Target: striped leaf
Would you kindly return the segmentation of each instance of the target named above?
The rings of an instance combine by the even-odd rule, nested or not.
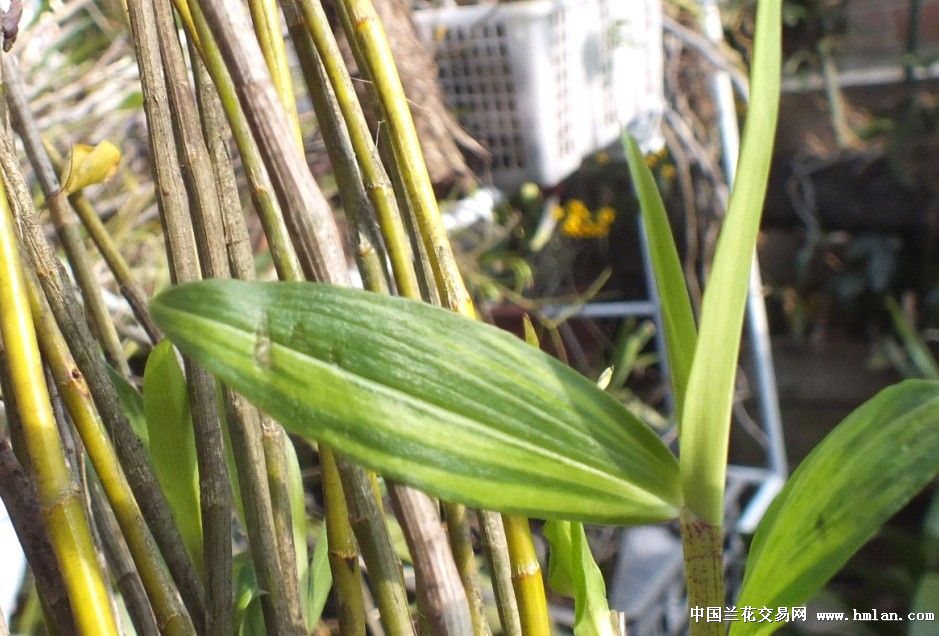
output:
[[[803,606],[877,530],[915,495],[936,477],[939,465],[939,382],[913,380],[885,389],[846,418],[801,464],[771,505],[756,531],[737,606],[772,607]],[[733,623],[730,634],[766,634],[783,624]]]
[[[151,305],[155,318],[179,348],[282,423],[290,432],[322,441],[378,472],[447,499],[488,509],[536,517],[623,524],[655,522],[675,518],[681,502],[677,461],[664,444],[612,397],[563,364],[505,332],[422,303],[314,283],[249,283],[217,280],[183,285],[163,293]]]

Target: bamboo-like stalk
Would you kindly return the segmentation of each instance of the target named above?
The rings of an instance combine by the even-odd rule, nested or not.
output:
[[[533,540],[528,518],[509,515],[502,516],[511,568],[512,582],[519,610],[519,617],[522,633],[549,636],[551,629],[551,623],[548,611],[543,579]],[[527,314],[523,318],[524,338],[528,344],[536,348],[540,347],[539,339]]]
[[[387,636],[405,636],[415,633],[409,614],[407,596],[404,585],[401,563],[391,543],[384,523],[380,500],[376,497],[365,470],[337,456],[335,460],[338,469],[349,510],[349,520],[354,531],[368,571],[376,603],[379,608],[382,626]]]
[[[303,140],[285,42],[282,33],[280,16],[276,0],[247,0],[256,36],[269,71],[273,85],[287,114],[290,123],[296,136],[297,143],[303,148]]]
[[[199,4],[232,74],[241,104],[286,216],[295,215],[290,225],[296,238],[308,238],[307,244],[299,246],[298,254],[306,277],[348,286],[349,280],[341,243],[332,217],[297,145],[291,142],[289,122],[267,75],[257,43],[243,36],[247,19],[242,6],[231,0],[216,2],[200,0]],[[349,510],[350,521],[375,587],[383,625],[389,635],[413,633],[401,569],[368,476],[363,469],[336,457],[336,464]],[[314,232],[309,232],[296,216],[306,206],[319,219]]]
[[[238,475],[251,553],[259,585],[267,592],[261,599],[268,631],[279,634],[302,634],[304,626],[299,601],[299,586],[286,586],[287,577],[295,578],[295,569],[284,573],[280,566],[262,439],[260,413],[249,402],[226,387],[222,387],[233,452],[239,467]],[[169,0],[158,0],[153,4],[170,106],[174,121],[181,165],[189,194],[190,206],[203,275],[209,278],[227,278],[231,275],[225,239],[226,234],[215,173],[207,145],[203,137],[197,106],[188,79],[188,74],[176,32]],[[288,601],[288,590],[293,590],[298,597]]]
[[[158,199],[171,269],[175,283],[201,279],[199,255],[186,201],[187,191],[177,162],[184,160],[187,170],[193,170],[194,144],[177,125],[179,140],[175,143],[169,100],[180,90],[177,78],[164,80],[159,38],[153,5],[143,0],[128,0],[128,9],[140,74],[149,133],[152,167],[159,194]],[[228,634],[232,628],[232,548],[231,531],[232,497],[224,453],[224,442],[216,403],[214,379],[204,369],[187,360],[188,391],[193,421],[200,479],[200,496],[205,562],[206,632],[210,634]],[[210,174],[207,182],[214,184],[214,179]],[[195,208],[202,201],[194,198]],[[194,217],[204,210],[193,210]]]
[[[504,525],[500,522],[494,523],[495,515],[480,515],[479,520],[484,543],[484,551],[488,561],[492,584],[503,632],[507,636],[522,636],[523,632],[517,600],[515,596],[512,578],[512,564],[509,556]]]
[[[428,255],[427,248],[420,234],[414,210],[409,200],[399,171],[393,170],[389,175],[399,206],[400,214],[408,236],[412,252],[415,256],[414,265],[422,300],[436,306],[443,306],[443,300],[437,286],[432,264]],[[381,129],[379,133],[379,153],[384,163],[391,164],[395,161],[390,146],[390,142],[387,138],[387,130]]]
[[[9,515],[15,533],[32,571],[50,628],[57,634],[64,636],[76,633],[68,594],[42,519],[38,497],[35,487],[27,472],[16,457],[9,439],[0,432],[0,498]],[[10,396],[4,393],[7,418],[16,417]]]
[[[377,259],[383,278],[387,278],[384,265],[384,248],[373,205],[367,193],[368,187],[357,164],[351,141],[319,54],[306,30],[295,3],[285,2],[282,6],[300,64],[307,90],[312,102],[318,125],[333,171],[343,208],[354,229],[351,233],[353,247],[361,254],[370,249],[382,256]]]
[[[149,312],[149,306],[146,293],[137,281],[135,275],[89,199],[85,196],[84,191],[80,190],[68,196],[72,207],[108,266],[118,285],[119,290],[126,300],[132,312],[150,339],[151,343],[155,343],[162,339],[162,334]],[[43,138],[43,147],[56,170],[60,173],[64,162],[53,145]],[[31,118],[23,123],[30,128],[36,128],[35,120]]]
[[[199,4],[194,0],[173,0],[178,12],[184,17],[183,22],[187,29],[187,37],[198,46],[201,57],[216,89],[241,157],[252,199],[263,228],[277,273],[282,280],[302,280],[302,272],[278,203],[272,192],[272,185],[252,133],[238,99],[234,84]]]
[[[29,124],[32,118],[25,97],[17,65],[10,55],[3,55],[2,60],[3,76],[7,87],[6,95],[13,123],[23,140],[25,149],[43,192],[60,241],[65,251],[103,349],[110,362],[126,377],[130,377],[130,370],[123,352],[118,334],[104,301],[100,286],[95,278],[91,268],[91,260],[65,193],[61,192],[57,176],[50,160],[44,149],[37,129]]]
[[[41,349],[51,370],[54,381],[104,490],[133,558],[151,603],[161,631],[176,634],[193,634],[194,630],[190,617],[167,569],[130,488],[115,452],[89,394],[89,389],[70,352],[67,344],[37,283],[27,276],[27,290]]]
[[[421,491],[393,484],[389,489],[393,506],[404,530],[405,536],[414,564],[418,598],[418,610],[423,624],[428,633],[444,635],[452,635],[490,633],[486,624],[484,629],[473,621],[465,589],[449,546],[436,503]]]
[[[120,593],[134,628],[138,636],[157,636],[160,631],[144,586],[117,521],[106,502],[105,495],[93,475],[89,475],[86,481],[89,485],[88,492],[92,516],[100,538],[102,548],[116,586]]]
[[[512,568],[512,580],[519,611],[522,633],[533,636],[550,636],[551,627],[541,569],[535,549],[528,518],[509,515],[502,515]]]
[[[303,634],[305,630],[302,613],[297,569],[294,560],[285,565],[281,545],[293,553],[292,534],[288,506],[287,511],[286,528],[275,523],[267,462],[261,429],[261,414],[240,395],[228,391],[226,396],[230,418],[232,449],[238,459],[238,472],[251,553],[259,583],[271,598],[267,603],[262,597],[262,607],[269,632],[279,634]],[[279,541],[279,535],[286,532],[285,541]],[[241,422],[240,426],[232,423],[237,420]]]
[[[356,227],[369,229],[361,214],[377,214],[379,225],[383,228],[399,293],[420,300],[420,291],[411,259],[411,252],[390,184],[382,166],[346,69],[320,4],[305,0],[283,4],[304,71],[311,96],[346,208],[351,211]],[[432,548],[439,542],[443,546],[445,537],[430,499],[418,491],[391,484],[390,488],[413,555],[418,577],[435,584],[418,586],[424,619],[435,633],[468,631],[470,621],[475,634],[487,634],[489,630],[484,613],[475,560],[462,505],[447,504],[451,543],[457,549],[450,555]],[[379,291],[380,278],[376,270],[381,262],[365,243],[358,246],[357,260],[368,289]],[[297,25],[297,8],[303,9],[310,36],[318,42],[317,51],[308,51],[310,39],[304,37]],[[361,200],[362,174],[371,197],[372,206],[365,206]],[[349,175],[356,157],[362,173]],[[463,591],[451,586],[458,577],[464,585]],[[467,599],[471,612],[466,615]]]
[[[15,393],[12,387],[9,371],[9,362],[0,336],[0,392],[3,398],[4,413],[6,417],[5,422],[0,417],[0,421],[6,424],[5,430],[0,423],[0,438],[8,437],[15,456],[28,475],[32,470],[28,454],[26,450],[22,427],[17,412]]]
[[[228,259],[232,275],[240,280],[252,280],[256,277],[249,236],[240,204],[234,170],[228,151],[224,112],[217,92],[190,39],[191,59],[195,61],[193,71],[202,126],[211,158],[222,215]],[[286,482],[286,461],[281,426],[261,414],[261,442],[263,449],[263,458],[259,463],[266,469],[270,504],[258,501],[257,506],[259,510],[269,506],[273,524],[273,535],[284,588],[285,615],[302,622],[302,611],[299,578],[292,573],[298,572],[297,555],[293,540],[291,511]]]
[[[4,187],[0,187],[0,328],[8,356],[10,374],[25,435],[27,449],[34,468],[43,518],[64,579],[76,623],[80,632],[117,635],[117,625],[111,609],[105,580],[99,568],[78,485],[69,476],[50,402],[27,298],[23,268],[19,255],[12,211]]]
[[[236,0],[198,0],[231,74],[242,108],[250,126],[269,174],[306,278],[348,285],[349,277],[344,252],[336,223],[328,204],[308,168],[301,148],[293,137],[288,117],[273,86],[256,39],[244,35],[251,32],[244,6]]]
[[[329,448],[319,447],[322,486],[325,505],[327,510],[332,509],[335,514],[327,514],[325,522],[328,540],[328,556],[337,600],[340,634],[356,635],[365,633],[365,613],[359,551],[349,525],[349,513],[335,459]]]
[[[63,402],[59,394],[57,384],[47,364],[44,367],[44,373],[54,416],[63,448],[63,454],[72,479],[78,484],[88,506],[87,497],[88,490],[85,478],[85,457],[84,448],[77,443],[70,422],[66,416]],[[96,548],[100,552],[100,543],[97,537],[97,529],[93,522],[90,526]],[[27,284],[29,287],[30,273],[26,271]],[[37,341],[41,338],[37,324]],[[105,564],[102,559],[102,571],[106,570]],[[90,510],[86,510],[86,515],[90,516]]]
[[[301,604],[300,580],[298,575],[309,567],[309,561],[305,535],[301,538],[302,544],[297,545],[294,541],[294,521],[287,470],[287,460],[286,445],[290,443],[284,430],[279,424],[262,413],[261,420],[262,440],[276,541],[277,558],[284,576],[285,584],[289,586],[286,597],[289,607],[290,616],[299,616],[301,623],[305,624]],[[353,537],[349,524],[344,515],[346,536]],[[305,528],[306,520],[305,515],[301,520]]]
[[[52,313],[74,358],[78,371],[84,376],[89,392],[114,444],[126,477],[184,600],[197,630],[200,631],[204,609],[203,590],[187,553],[165,497],[159,486],[142,443],[131,428],[96,343],[87,326],[78,301],[69,285],[39,222],[18,163],[10,134],[0,127],[0,162],[22,239]]]
[[[395,159],[392,167],[400,174],[434,273],[438,289],[445,300],[445,305],[467,316],[476,316],[472,301],[456,267],[454,256],[443,225],[408,103],[397,72],[392,52],[382,25],[370,0],[339,0],[336,4],[342,16],[348,38],[356,43],[353,50],[359,53],[359,62],[371,81],[381,107]]]
[[[189,82],[188,71],[178,37],[169,0],[153,0],[153,14],[143,14],[153,20],[153,30],[159,50],[166,93],[175,141],[176,154],[188,201],[189,223],[195,239],[191,247],[187,245],[186,249],[193,252],[186,257],[199,272],[192,275],[197,279],[200,275],[209,278],[230,278],[227,252],[224,243],[224,230],[215,176],[207,146],[203,136],[194,95]]]
[[[469,607],[473,633],[477,636],[487,636],[491,631],[485,612],[474,549],[465,506],[445,501],[442,506],[447,528],[446,534],[454,563]]]
[[[387,293],[386,277],[373,245],[382,239],[374,233],[374,210],[366,194],[347,129],[319,55],[302,26],[295,4],[285,3],[284,8],[314,107],[321,132],[332,163],[343,204],[356,229],[358,240],[356,258],[367,290]],[[428,629],[437,634],[461,634],[472,630],[473,623],[457,567],[452,555],[447,550],[446,534],[441,525],[436,503],[421,491],[389,482],[389,490],[413,558],[419,584],[417,588],[420,613]],[[416,284],[410,291],[416,293]]]
[[[253,280],[255,276],[254,258],[251,249],[251,242],[242,208],[233,164],[228,148],[230,135],[219,96],[191,38],[187,35],[201,126],[209,153],[219,201],[226,248],[231,274],[240,280]]]
[[[355,634],[363,632],[362,583],[359,562],[358,550],[349,520],[345,501],[334,458],[324,447],[321,458],[327,513],[327,525],[331,528],[330,561],[339,598],[340,622],[344,633]],[[295,554],[292,540],[289,500],[287,494],[282,435],[279,426],[271,422],[269,426],[264,426],[264,442],[272,500],[274,504],[274,519],[278,534],[278,544],[282,570],[288,572],[296,569]],[[302,273],[291,274],[286,268],[280,267],[281,278],[302,280]]]
[[[386,36],[370,0],[341,0],[336,3],[344,27],[360,66],[368,73],[385,117],[386,130],[393,152],[393,173],[406,195],[406,208],[414,217],[414,226],[422,240],[422,259],[426,258],[435,278],[437,297],[443,306],[475,319],[476,313],[459,271],[441,219],[405,94],[401,85]],[[474,616],[474,624],[483,630],[485,625],[475,559],[470,557],[472,547],[462,538],[470,536],[465,521],[465,511],[457,504],[444,503],[444,507],[456,558]],[[507,550],[503,542],[487,542],[488,549],[501,552],[489,557],[492,562],[499,563],[508,559]],[[479,512],[494,535],[503,536],[496,527],[502,524],[500,515],[485,511]],[[321,24],[311,0],[302,0],[309,26]],[[508,617],[514,614],[510,595],[500,595],[497,600],[508,604],[499,611]],[[510,579],[504,578],[496,583],[500,589],[511,585]],[[506,568],[499,568],[493,575],[506,577]],[[358,123],[354,120],[348,124],[351,129]]]
[[[413,264],[413,256],[391,182],[383,166],[340,50],[321,3],[316,0],[281,0],[295,43],[303,43],[295,16],[299,8],[305,26],[313,42],[335,100],[346,124],[348,137],[361,173],[361,179],[372,205],[388,251],[398,293],[409,298],[420,298],[420,292]],[[317,84],[324,87],[328,84],[320,78]],[[310,65],[302,65],[306,73]]]

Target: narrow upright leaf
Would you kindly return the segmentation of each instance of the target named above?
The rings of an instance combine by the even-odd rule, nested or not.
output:
[[[185,377],[178,363],[172,343],[165,339],[151,351],[145,368],[143,402],[154,469],[161,487],[165,494],[183,539],[197,569],[201,572],[203,567],[202,527],[200,509],[198,467]]]
[[[120,405],[133,431],[141,440],[145,448],[149,451],[149,438],[144,411],[143,398],[136,388],[109,365],[105,365],[107,372],[117,392]]]
[[[555,592],[573,598],[575,602],[575,615],[574,636],[612,636],[616,634],[606,596],[606,589],[603,576],[591,553],[583,525],[575,522],[549,521],[544,525],[544,535],[550,545],[548,572],[549,584]]]
[[[803,606],[889,518],[937,476],[939,462],[939,382],[912,380],[886,389],[852,413],[803,461],[769,508],[754,537],[737,606],[770,607]],[[782,624],[748,623],[733,623],[731,634],[767,634]]]
[[[304,612],[305,622],[308,633],[313,633],[320,618],[332,585],[332,577],[328,557],[328,537],[324,526],[315,546],[312,559],[304,575],[301,579],[305,596]]]
[[[235,636],[263,636],[267,633],[260,598],[267,593],[259,588],[253,564],[248,553],[236,554],[233,560],[234,604],[233,624]]]
[[[287,478],[289,493],[292,528],[295,553],[298,569],[298,576],[302,577],[307,571],[308,552],[307,543],[307,523],[305,501],[301,470],[295,448],[286,431],[281,429],[286,458]]]
[[[885,298],[885,304],[897,335],[919,377],[924,379],[939,380],[939,365],[926,344],[906,317],[897,302],[891,297]]]
[[[676,406],[676,415],[680,421],[697,339],[695,323],[687,286],[664,204],[651,171],[643,159],[641,151],[634,138],[626,134],[624,142],[632,179],[639,201],[659,298],[668,360]]]
[[[376,471],[447,499],[493,510],[529,516],[624,524],[652,522],[674,518],[680,505],[676,459],[660,440],[617,401],[565,365],[500,330],[423,303],[314,283],[253,283],[213,280],[172,288],[152,303],[155,318],[182,350],[294,432],[324,442]]]
[[[722,524],[723,496],[734,382],[749,278],[769,174],[778,111],[781,64],[781,0],[763,0],[758,4],[751,76],[752,95],[742,139],[739,167],[716,249],[711,275],[703,298],[700,330],[685,399],[680,432],[680,459],[684,494],[689,510],[715,527]]]

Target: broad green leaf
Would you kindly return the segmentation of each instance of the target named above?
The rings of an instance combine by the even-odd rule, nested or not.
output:
[[[150,443],[150,451],[157,478],[169,504],[185,544],[198,571],[203,572],[203,552],[198,469],[193,431],[185,377],[179,365],[172,343],[165,339],[150,352],[144,372],[143,403]]]
[[[126,416],[133,431],[141,440],[145,448],[149,451],[149,437],[147,429],[142,396],[133,385],[132,385],[114,369],[109,365],[105,366],[110,379],[116,390],[121,408]]]
[[[758,4],[751,83],[751,100],[743,134],[739,165],[727,212],[718,241],[709,282],[703,298],[699,334],[681,418],[680,455],[683,490],[688,508],[699,517],[714,525],[721,525],[733,391],[749,278],[769,174],[779,103],[781,59],[781,0],[763,0]]]
[[[305,575],[301,580],[305,594],[304,614],[308,633],[313,633],[316,625],[320,619],[332,585],[332,578],[328,558],[328,538],[324,527],[314,548],[313,556]]]
[[[88,186],[103,182],[110,178],[116,172],[121,156],[120,150],[112,143],[108,141],[103,141],[93,147],[85,144],[75,144],[72,148],[61,179],[61,190],[66,194],[72,194]]]
[[[618,632],[614,628],[606,596],[606,590],[603,576],[592,555],[582,523],[562,521],[547,521],[544,527],[544,535],[550,546],[548,569],[549,584],[555,592],[575,599],[575,615],[574,636],[613,636]]]
[[[663,201],[650,168],[645,162],[640,149],[634,138],[627,134],[623,139],[632,179],[638,197],[660,304],[668,360],[676,406],[676,415],[680,421],[697,339],[694,316],[682,267]]]
[[[888,388],[853,412],[802,462],[769,508],[755,534],[737,606],[778,607],[803,606],[887,520],[938,474],[939,462],[939,382],[913,380]],[[734,623],[731,632],[735,634],[769,634],[778,624]]]
[[[529,516],[624,524],[653,522],[675,518],[680,502],[676,459],[660,440],[617,401],[565,365],[501,330],[422,303],[315,283],[251,283],[215,280],[179,286],[161,294],[151,305],[155,318],[183,351],[269,413],[291,432],[321,441],[382,474],[447,499],[488,509]]]
[[[302,577],[307,571],[308,552],[307,543],[307,525],[305,499],[301,471],[295,448],[287,433],[281,427],[280,431],[285,452],[291,516],[295,554],[298,570],[298,576]]]

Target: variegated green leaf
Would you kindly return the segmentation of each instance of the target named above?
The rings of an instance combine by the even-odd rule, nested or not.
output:
[[[152,310],[161,327],[183,351],[269,413],[293,433],[321,440],[357,461],[399,481],[419,487],[446,499],[528,516],[626,524],[674,519],[681,502],[676,460],[664,444],[617,401],[565,365],[500,330],[418,302],[314,283],[250,283],[214,280],[172,288],[153,301]]]
[[[758,607],[803,606],[891,516],[931,481],[939,471],[939,382],[912,380],[884,390],[845,419],[799,466],[767,511],[754,537],[738,605]],[[733,623],[731,634],[768,634],[782,624],[740,623]]]

